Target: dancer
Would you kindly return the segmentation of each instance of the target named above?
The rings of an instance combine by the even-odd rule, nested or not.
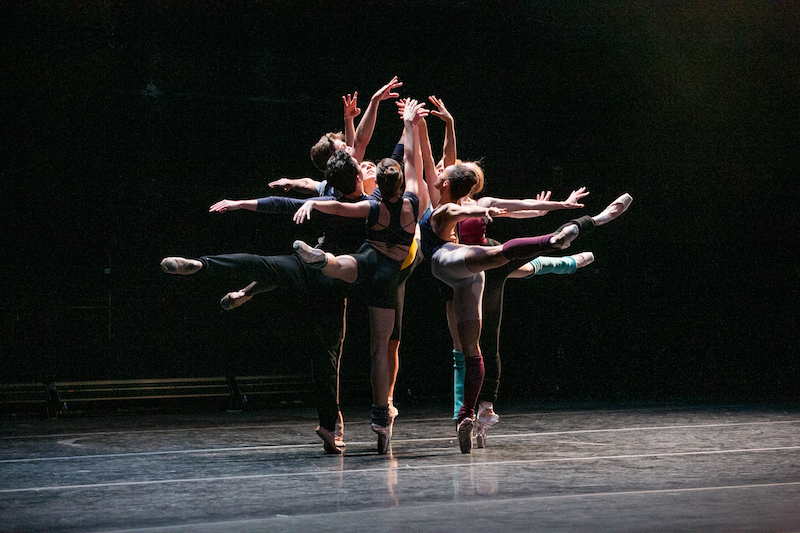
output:
[[[483,298],[483,319],[481,341],[482,353],[490,354],[488,359],[484,359],[486,387],[482,387],[475,422],[476,440],[479,447],[484,447],[488,428],[500,419],[494,412],[493,405],[499,385],[500,361],[498,346],[504,287],[506,278],[527,278],[536,275],[573,273],[579,268],[590,264],[594,258],[592,252],[583,252],[572,256],[557,258],[541,256],[531,261],[515,260],[500,268],[487,270]],[[453,343],[454,381],[454,409],[453,420],[457,420],[459,411],[463,403],[465,362],[457,332],[452,306],[453,292],[447,285],[442,284],[439,289],[445,300],[449,327]],[[424,142],[423,157],[427,176],[428,166],[434,166],[437,176],[448,165],[457,162],[454,120],[441,99],[431,95],[430,100],[439,110],[432,113],[445,121],[446,129],[442,159],[434,165],[428,138]],[[469,218],[458,223],[459,241],[464,244],[497,245],[497,241],[486,239],[485,233],[487,222],[484,218]],[[506,217],[527,218],[546,215],[550,210],[536,209],[525,209],[506,213]],[[482,190],[483,181],[479,175],[479,181],[464,202],[475,202],[472,198]],[[543,192],[536,197],[536,201],[549,201],[551,192]],[[438,198],[438,192],[432,187],[430,193],[433,198]],[[483,205],[493,205],[488,202],[496,199],[484,199]],[[429,187],[436,180],[428,180]],[[402,101],[397,101],[398,106],[402,107]]]
[[[301,241],[295,241],[295,250],[309,265],[317,268],[326,276],[352,283],[359,281],[368,289],[371,339],[373,403],[371,428],[378,436],[378,452],[385,455],[389,449],[394,417],[389,408],[389,399],[393,377],[389,362],[390,337],[395,326],[398,290],[402,274],[402,266],[412,250],[419,213],[419,202],[428,203],[427,189],[420,185],[421,154],[417,149],[419,142],[415,126],[427,113],[422,104],[412,100],[406,106],[404,116],[404,142],[405,176],[397,161],[385,159],[379,163],[376,179],[382,198],[380,202],[368,201],[355,204],[343,204],[333,201],[308,201],[295,213],[294,220],[299,224],[309,219],[314,210],[340,216],[367,219],[368,234],[366,244],[355,254],[337,256],[309,246]]]
[[[402,326],[402,316],[405,292],[405,283],[413,270],[422,260],[421,254],[417,254],[418,243],[409,252],[402,265],[397,289],[395,321],[395,326],[389,338],[389,368],[392,376],[389,397],[389,410],[392,420],[397,416],[398,412],[392,400],[399,362],[399,345]],[[293,214],[305,203],[305,199],[278,197],[274,196],[250,200],[223,200],[211,206],[209,211],[222,213],[242,209],[274,214]],[[321,182],[306,178],[282,178],[270,183],[271,187],[325,197],[319,199],[340,199],[342,195],[325,180]],[[243,304],[257,294],[272,289],[260,287],[258,283],[252,282],[243,289],[226,294],[221,301],[223,309],[230,310]],[[376,164],[368,160],[364,160],[359,164],[361,171],[361,188],[370,181],[375,182]],[[340,411],[334,432],[336,446],[342,448],[346,446],[343,439],[344,422]],[[392,154],[391,159],[401,164],[404,156],[404,132]],[[352,249],[332,246],[328,249],[336,253],[342,254]],[[377,201],[381,198],[380,189],[374,189],[370,197]],[[351,221],[343,227],[348,231],[353,230],[352,223],[364,225],[358,221]],[[329,217],[326,226],[336,225],[336,217]],[[363,232],[353,231],[351,233],[362,240]],[[367,199],[363,194],[359,197],[353,196],[352,201]],[[425,203],[430,203],[425,194]]]
[[[283,288],[291,290],[297,297],[307,302],[315,319],[311,326],[317,348],[311,352],[317,407],[320,423],[316,431],[322,440],[326,453],[337,454],[342,452],[337,446],[334,431],[339,416],[338,395],[338,372],[344,333],[344,320],[347,294],[350,289],[348,284],[325,277],[318,270],[310,268],[294,254],[286,256],[261,256],[250,254],[228,254],[190,259],[179,257],[167,257],[161,261],[161,269],[170,274],[216,276],[233,276],[252,283],[238,296],[239,304],[250,299],[254,293]],[[353,202],[365,199],[361,185],[361,170],[356,160],[345,151],[338,151],[331,158],[325,176],[329,183],[344,194],[339,200]],[[331,217],[330,224],[326,224],[321,244],[323,249],[356,251],[364,241],[363,223],[353,219],[343,219]]]
[[[502,267],[486,270],[482,304],[482,332],[480,340],[481,351],[484,356],[485,377],[479,398],[475,422],[476,443],[479,448],[483,448],[486,442],[488,429],[499,421],[499,416],[494,411],[500,380],[501,362],[499,350],[499,340],[503,309],[503,297],[506,278],[529,278],[535,275],[554,274],[570,274],[592,262],[595,256],[589,251],[565,257],[552,257],[540,256],[531,261],[515,259]],[[449,314],[449,324],[454,343],[454,420],[458,420],[458,413],[463,402],[464,376],[465,362],[451,314]],[[475,217],[461,221],[458,226],[460,242],[464,244],[487,245],[492,246],[500,243],[486,237],[487,220]],[[489,198],[473,199],[482,189],[483,184],[480,180],[463,202],[483,205],[496,205],[497,199]],[[508,217],[525,218],[545,215],[550,211],[533,209],[507,213]],[[548,201],[551,195],[550,191],[543,191],[535,197],[537,201]],[[444,291],[448,310],[452,310],[452,291]],[[571,194],[581,198],[589,194],[582,188]]]
[[[453,309],[457,333],[466,360],[464,401],[457,422],[459,442],[462,453],[471,452],[474,411],[484,376],[483,361],[478,343],[481,330],[481,301],[484,279],[484,270],[500,267],[515,259],[532,259],[544,252],[566,249],[582,229],[606,223],[620,215],[630,205],[631,197],[625,194],[595,217],[582,217],[564,225],[554,233],[536,237],[513,239],[501,245],[491,247],[459,244],[456,228],[457,223],[470,217],[485,217],[489,219],[506,213],[506,209],[493,206],[487,207],[475,204],[462,205],[462,201],[482,176],[482,170],[474,163],[450,165],[437,179],[434,185],[440,194],[436,209],[420,223],[424,256],[429,258],[433,275],[454,290]]]

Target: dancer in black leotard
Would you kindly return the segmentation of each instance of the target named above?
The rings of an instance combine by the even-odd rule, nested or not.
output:
[[[423,202],[428,203],[427,189],[421,185],[421,158],[417,149],[418,140],[414,133],[414,124],[428,113],[422,105],[414,101],[404,115],[404,134],[405,172],[394,160],[386,159],[379,163],[376,178],[382,197],[380,202],[368,201],[355,204],[345,204],[329,201],[308,201],[295,215],[295,220],[300,223],[308,219],[314,210],[345,217],[367,219],[367,242],[356,254],[337,256],[311,247],[301,241],[295,241],[295,249],[307,264],[318,269],[324,275],[350,283],[359,283],[367,288],[370,316],[373,398],[372,428],[378,435],[378,453],[387,453],[390,445],[393,419],[389,411],[389,396],[392,377],[388,362],[389,337],[394,329],[398,287],[402,274],[401,268],[412,248],[419,214],[420,194]]]

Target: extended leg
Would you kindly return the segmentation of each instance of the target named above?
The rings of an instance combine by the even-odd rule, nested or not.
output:
[[[617,218],[628,209],[633,199],[627,192],[619,197],[605,208],[601,213],[593,217],[585,216],[574,220],[562,226],[554,235],[552,241],[554,246],[559,249],[566,249],[577,236],[580,231],[593,227],[605,224]]]
[[[508,277],[514,279],[526,279],[536,276],[548,274],[574,274],[578,269],[591,264],[594,260],[594,254],[591,252],[582,252],[571,256],[559,257],[540,256],[536,258],[510,273]]]

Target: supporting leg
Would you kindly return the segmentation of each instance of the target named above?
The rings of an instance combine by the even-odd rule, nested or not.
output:
[[[371,371],[371,378],[373,393],[373,412],[371,422],[371,429],[378,435],[377,446],[377,452],[382,455],[388,453],[390,446],[393,419],[389,412],[389,396],[391,377],[388,362],[388,346],[389,338],[394,327],[395,309],[388,309],[369,307],[372,364]]]
[[[338,389],[339,385],[338,374],[345,327],[344,321],[346,304],[344,298],[336,298],[331,295],[326,296],[314,302],[312,312],[316,319],[313,323],[315,346],[311,353],[315,394],[320,424],[316,431],[323,441],[325,452],[331,454],[338,454],[342,451],[336,447],[335,427],[340,415],[338,400]]]
[[[481,322],[480,319],[462,321],[458,323],[460,340],[464,349],[465,363],[464,402],[459,412],[458,419],[458,431],[459,445],[462,453],[470,453],[472,446],[472,433],[475,408],[484,378],[484,368],[483,359],[478,346],[478,340],[480,336]]]
[[[399,367],[399,352],[400,340],[390,339],[388,343],[388,349],[387,353],[388,357],[387,363],[388,363],[390,381],[389,386],[389,408],[390,414],[393,420],[399,413],[393,402],[394,393]]]

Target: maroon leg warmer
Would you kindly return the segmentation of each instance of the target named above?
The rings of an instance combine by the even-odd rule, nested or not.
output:
[[[475,414],[474,410],[478,399],[484,378],[485,373],[483,357],[480,355],[476,357],[465,358],[465,365],[464,402],[459,412],[458,419],[459,424],[465,418],[472,418]]]
[[[554,234],[543,235],[543,236],[520,238],[512,239],[503,244],[502,250],[505,257],[510,260],[519,259],[532,259],[543,253],[550,252],[556,249],[549,243]]]

